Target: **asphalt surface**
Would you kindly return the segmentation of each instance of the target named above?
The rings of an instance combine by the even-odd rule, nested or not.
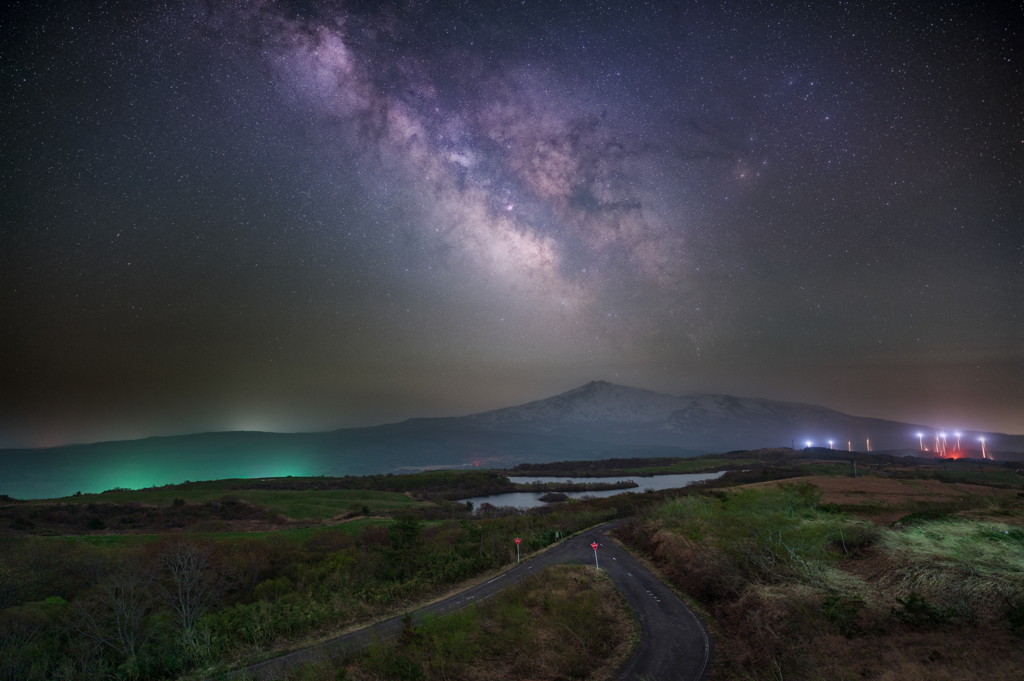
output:
[[[696,681],[706,678],[714,653],[713,641],[699,620],[678,597],[627,552],[603,535],[622,520],[597,527],[571,538],[493,579],[414,612],[413,622],[419,624],[428,613],[439,616],[457,611],[496,594],[523,578],[548,566],[569,563],[594,565],[594,553],[590,543],[597,542],[599,567],[612,579],[634,612],[641,626],[641,642],[634,654],[620,669],[618,678],[631,681]],[[279,678],[289,669],[303,663],[353,652],[367,646],[374,641],[396,637],[402,630],[402,618],[394,618],[312,647],[300,650],[229,673],[228,678],[256,678],[263,681]]]

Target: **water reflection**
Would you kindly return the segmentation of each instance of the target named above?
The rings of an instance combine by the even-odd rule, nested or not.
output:
[[[577,482],[607,482],[612,483],[631,479],[638,483],[640,487],[592,492],[576,492],[566,493],[569,497],[578,498],[585,495],[596,497],[607,497],[628,492],[641,492],[648,489],[659,490],[681,488],[700,481],[715,479],[721,476],[724,472],[702,474],[675,474],[633,478],[613,477],[586,478],[530,477],[509,477],[511,482],[522,484],[539,481],[544,483]],[[542,506],[546,503],[539,500],[544,492],[517,492],[477,497],[464,500],[472,502],[475,508],[486,502],[494,506],[511,506],[521,508],[529,508]]]

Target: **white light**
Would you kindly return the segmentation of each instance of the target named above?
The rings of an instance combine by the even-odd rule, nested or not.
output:
[[[806,445],[808,448],[811,447],[812,444],[811,441],[807,441],[806,444]]]

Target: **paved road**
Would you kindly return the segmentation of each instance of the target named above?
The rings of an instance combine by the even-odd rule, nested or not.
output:
[[[603,535],[621,520],[594,528],[576,536],[493,579],[415,612],[412,621],[419,624],[428,613],[442,615],[459,610],[496,594],[523,578],[548,566],[566,563],[594,564],[594,553],[589,544],[597,541],[600,568],[606,572],[624,596],[640,622],[642,643],[620,671],[619,678],[630,681],[699,681],[707,675],[713,655],[713,641],[699,620],[680,599],[627,552]],[[335,656],[366,647],[374,638],[383,639],[397,636],[402,630],[401,617],[356,631],[316,646],[277,657],[229,674],[227,678],[237,678],[246,673],[263,681],[279,678],[288,669],[323,655]]]

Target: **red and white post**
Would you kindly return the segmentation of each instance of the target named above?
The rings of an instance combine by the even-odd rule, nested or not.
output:
[[[518,537],[514,539],[517,549],[517,565],[520,561],[520,551],[519,546],[521,541],[522,540]]]
[[[598,543],[595,542],[591,544],[591,546],[594,551],[595,557],[595,568],[599,571],[598,557],[597,553]]]

